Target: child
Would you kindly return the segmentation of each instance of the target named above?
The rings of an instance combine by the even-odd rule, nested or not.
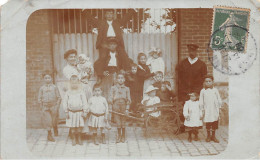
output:
[[[130,111],[134,113],[135,114],[137,110],[136,106],[138,102],[139,89],[138,88],[139,86],[137,82],[138,81],[137,72],[137,64],[132,64],[131,67],[131,71],[130,73],[126,75],[126,86],[129,87],[131,96],[131,100]]]
[[[145,92],[148,96],[145,96],[141,103],[146,106],[151,106],[157,104],[161,103],[160,102],[160,98],[156,96],[156,90],[157,90],[159,89],[155,87],[151,85],[151,86],[148,87]],[[155,107],[151,107],[153,108],[147,108],[146,111],[147,112],[155,111],[157,112],[153,112],[149,114],[151,116],[155,118],[159,117],[161,114],[161,112],[160,111],[156,111],[158,109]]]
[[[171,88],[170,82],[168,81],[163,81],[161,84],[161,86],[159,90],[157,90],[156,95],[157,96],[159,97],[161,102],[163,102],[167,103],[171,102],[174,97],[176,96],[174,91]]]
[[[66,124],[71,130],[72,145],[75,146],[77,142],[79,145],[83,145],[81,138],[81,133],[84,126],[84,119],[82,118],[86,117],[87,109],[87,100],[84,92],[82,87],[80,85],[79,77],[76,75],[72,75],[70,79],[70,88],[66,93],[63,100],[63,108],[66,114]]]
[[[152,84],[153,86],[158,88],[159,90],[161,87],[161,85],[163,81],[163,72],[159,71],[156,71],[155,74],[154,79],[154,83]]]
[[[184,124],[188,130],[189,135],[188,137],[188,141],[191,142],[192,142],[192,132],[195,136],[194,140],[197,141],[199,140],[198,135],[198,129],[201,128],[202,128],[202,120],[203,116],[202,112],[199,107],[199,103],[198,98],[199,97],[197,93],[194,92],[189,94],[190,96],[190,100],[186,101],[184,105],[183,112],[183,114],[185,118]]]
[[[109,100],[109,110],[113,110],[113,112],[117,112],[121,114],[128,114],[128,111],[131,103],[130,92],[129,88],[124,85],[125,81],[125,77],[123,73],[118,73],[116,79],[117,77],[117,80],[116,85],[112,86],[110,91]],[[121,142],[124,143],[125,141],[125,135],[126,119],[124,115],[122,115],[114,114],[114,119],[117,125],[118,134],[117,137],[116,141],[117,143]]]
[[[43,73],[44,85],[40,88],[38,98],[38,103],[40,104],[42,112],[42,118],[43,126],[48,132],[47,140],[53,142],[55,142],[55,140],[52,136],[52,134],[51,130],[53,127],[54,131],[54,135],[57,136],[58,136],[58,126],[57,128],[58,120],[58,112],[61,100],[60,94],[58,89],[52,82],[52,78],[50,73],[48,72]]]
[[[203,110],[204,114],[204,122],[206,123],[207,135],[206,142],[210,142],[210,140],[215,141],[213,142],[219,143],[219,141],[215,136],[215,132],[218,128],[218,126],[219,114],[222,102],[218,91],[213,85],[214,78],[210,75],[206,75],[205,78],[204,85],[205,83],[205,88],[202,89],[200,93],[199,104],[200,102],[200,108]],[[211,131],[212,133],[209,132]]]
[[[93,141],[95,145],[98,145],[97,138],[97,130],[99,127],[101,131],[102,143],[105,144],[105,135],[104,130],[103,130],[106,125],[106,123],[108,119],[108,113],[109,115],[108,108],[108,104],[106,99],[102,96],[101,97],[102,91],[101,86],[97,84],[95,84],[93,88],[93,90],[94,96],[90,98],[88,104],[89,104],[88,111],[90,115],[88,123],[88,125],[90,128],[93,134]]]
[[[162,55],[162,53],[160,49],[158,48],[151,48],[151,50],[149,52],[150,57],[148,59],[146,63],[150,68],[152,73],[154,73],[158,71],[161,71],[163,74],[164,76],[165,68],[165,64],[163,58],[161,57]]]
[[[136,98],[137,98],[138,103],[140,103],[143,98],[144,90],[144,84],[145,80],[146,80],[154,76],[154,73],[151,73],[149,68],[147,64],[146,66],[147,56],[143,53],[139,53],[138,56],[138,66],[137,71],[136,75],[137,73],[137,78],[138,94]]]
[[[86,81],[87,83],[93,73],[94,71],[92,64],[90,61],[90,59],[88,56],[87,58],[85,54],[79,54],[78,59],[79,63],[78,61],[77,68],[80,73],[81,77],[81,81],[84,82]]]

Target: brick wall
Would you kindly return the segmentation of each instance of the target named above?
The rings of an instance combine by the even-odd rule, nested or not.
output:
[[[197,9],[183,9],[179,10],[178,26],[179,30],[179,35],[178,33],[179,41],[179,60],[185,59],[188,55],[187,44],[195,44],[199,45],[198,54],[200,59],[206,63],[208,68],[208,72],[212,74],[213,70],[211,63],[208,60],[207,49],[211,34],[211,29],[213,14],[213,9],[203,9],[199,8]]]
[[[39,10],[33,13],[32,13],[28,20],[27,24],[26,35],[26,58],[27,64],[26,68],[27,72],[26,79],[26,93],[27,101],[26,99],[27,119],[27,127],[36,127],[40,126],[40,113],[39,107],[37,103],[37,97],[39,88],[42,84],[42,80],[41,75],[43,71],[48,70],[52,71],[52,52],[51,35],[48,12],[47,10]]]

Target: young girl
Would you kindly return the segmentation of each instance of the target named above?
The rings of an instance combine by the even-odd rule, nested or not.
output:
[[[162,54],[160,49],[158,48],[151,48],[151,50],[149,52],[149,57],[146,63],[146,65],[148,65],[150,69],[151,73],[158,73],[159,71],[163,73],[162,74],[164,77],[165,70],[165,66],[163,58],[161,56]],[[144,89],[145,89],[149,86],[153,84],[155,82],[156,78],[150,77],[150,78],[145,80],[144,85]]]
[[[66,114],[66,124],[71,130],[72,145],[75,146],[77,142],[79,145],[83,145],[81,138],[81,133],[84,126],[84,121],[83,117],[86,117],[87,109],[87,100],[84,92],[81,86],[80,85],[79,77],[76,75],[72,75],[70,79],[70,88],[66,93],[63,100],[63,108]]]
[[[199,103],[198,98],[199,97],[197,93],[190,93],[189,96],[190,96],[190,100],[186,101],[184,105],[183,112],[183,114],[185,118],[184,124],[187,128],[188,134],[189,132],[188,141],[191,142],[192,140],[192,132],[195,136],[194,140],[197,141],[199,140],[198,135],[198,129],[201,128],[202,128],[202,120],[203,116],[202,112],[199,107]]]
[[[165,64],[163,58],[161,57],[162,55],[162,53],[160,49],[158,48],[151,48],[151,50],[149,52],[150,57],[148,59],[146,63],[150,68],[151,72],[154,73],[158,71],[161,71],[163,74],[164,76],[165,70]]]
[[[210,75],[207,75],[204,82],[205,88],[202,89],[200,93],[199,104],[200,102],[200,109],[202,109],[204,113],[204,122],[206,123],[207,135],[206,142],[210,142],[210,140],[215,141],[213,142],[219,143],[218,139],[215,136],[215,132],[218,128],[219,113],[222,103],[219,92],[218,91],[213,85],[214,78]]]
[[[83,82],[84,81],[88,81],[93,73],[94,71],[93,66],[91,62],[89,57],[88,57],[84,54],[79,54],[78,59],[78,61],[77,68],[80,73],[81,77],[81,81]]]
[[[97,138],[97,129],[99,128],[101,131],[102,143],[105,144],[105,134],[103,129],[107,126],[106,125],[108,118],[108,113],[109,115],[108,108],[108,104],[106,99],[100,94],[102,94],[102,90],[100,85],[99,84],[95,84],[93,88],[93,92],[94,96],[90,98],[88,104],[89,104],[88,111],[90,115],[88,123],[88,125],[90,128],[93,134],[93,141],[95,145],[98,145]]]

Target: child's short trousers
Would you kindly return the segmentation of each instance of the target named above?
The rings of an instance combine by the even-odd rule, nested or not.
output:
[[[125,114],[126,108],[126,100],[122,99],[118,99],[114,101],[113,106],[113,111],[118,112],[124,114]],[[125,116],[121,116],[121,115],[114,114],[114,119],[116,123],[118,128],[125,128],[126,124],[126,120]]]
[[[215,122],[206,122],[206,129],[209,130],[211,129],[214,130],[218,129],[218,121],[213,121]]]

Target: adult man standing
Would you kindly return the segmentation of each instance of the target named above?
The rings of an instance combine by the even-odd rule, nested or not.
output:
[[[189,44],[187,45],[189,56],[189,57],[183,60],[179,65],[177,69],[178,71],[178,95],[179,101],[185,102],[185,101],[189,100],[189,96],[188,94],[192,92],[195,92],[199,94],[202,88],[203,88],[204,78],[207,73],[207,68],[206,64],[197,57],[197,51],[199,47],[198,45],[193,44]],[[184,126],[181,127],[181,132],[184,132],[185,130]],[[184,119],[183,115],[179,118],[184,122],[185,119]]]
[[[189,57],[183,60],[178,67],[178,85],[179,89],[178,92],[179,100],[181,101],[185,101],[189,99],[188,93],[195,92],[199,94],[201,89],[203,88],[204,77],[207,73],[207,68],[206,64],[197,57],[197,51],[199,47],[198,45],[193,44],[189,44],[187,45],[188,49]]]

